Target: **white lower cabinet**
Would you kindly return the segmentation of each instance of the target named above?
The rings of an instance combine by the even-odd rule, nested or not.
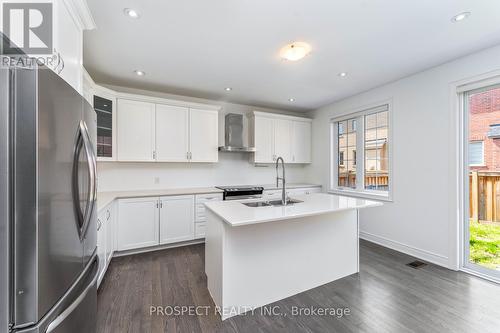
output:
[[[206,211],[205,204],[206,202],[217,201],[222,201],[224,196],[220,193],[215,193],[211,194],[204,194],[196,195],[195,202],[195,239],[205,238],[205,232],[206,218],[205,209]]]
[[[194,195],[183,195],[181,196],[169,196],[160,198],[160,207],[159,222],[160,234],[159,243],[164,244],[195,239],[194,238]]]
[[[106,268],[106,225],[104,222],[104,214],[102,213],[98,215],[97,224],[97,244],[98,266],[98,285],[100,285],[104,275]]]
[[[140,248],[150,246],[158,245],[159,239],[159,230],[158,226],[159,210],[159,206],[158,197],[152,198],[142,198],[120,199],[118,206],[118,218],[117,249],[121,251]]]
[[[204,237],[205,214],[204,203],[210,201],[219,201],[223,199],[221,192],[212,194],[168,196],[159,197],[120,199],[118,205],[118,214],[119,218],[116,222],[117,234],[117,250],[123,251],[198,239]]]
[[[108,265],[111,260],[115,247],[115,223],[114,204],[110,204],[105,210],[106,236],[106,258]]]
[[[99,286],[104,276],[115,249],[115,224],[114,203],[111,203],[99,212],[97,220],[97,252],[99,264],[98,281]]]

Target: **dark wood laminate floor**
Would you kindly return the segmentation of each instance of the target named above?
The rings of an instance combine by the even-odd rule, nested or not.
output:
[[[214,306],[208,293],[204,271],[204,248],[203,244],[124,257],[114,258],[98,293],[98,332],[118,333],[137,332],[340,332],[500,332],[500,286],[460,272],[455,272],[431,264],[417,270],[404,265],[414,258],[368,242],[361,241],[361,272],[356,274],[274,303],[267,309],[275,309],[275,315],[256,312],[252,315],[245,315],[231,318],[223,322],[214,313]],[[169,306],[174,305],[192,305],[209,307],[207,315],[178,315],[162,316],[150,315],[150,306]],[[340,318],[330,315],[297,315],[293,310],[311,308],[349,308],[350,314]]]

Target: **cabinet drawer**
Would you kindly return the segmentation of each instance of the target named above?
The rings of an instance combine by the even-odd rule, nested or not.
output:
[[[195,223],[195,238],[204,238],[205,236],[205,230],[206,224],[204,223]]]
[[[213,193],[211,194],[202,194],[196,195],[196,204],[202,204],[206,202],[213,201],[222,201],[223,199],[223,197],[221,193]]]

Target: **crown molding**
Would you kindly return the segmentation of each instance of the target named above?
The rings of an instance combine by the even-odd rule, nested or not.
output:
[[[96,29],[96,25],[91,12],[89,8],[86,0],[63,0],[64,4],[72,16],[73,20],[77,23],[82,30],[91,30]]]

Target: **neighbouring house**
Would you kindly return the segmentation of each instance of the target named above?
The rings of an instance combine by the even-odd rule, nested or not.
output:
[[[470,118],[469,155],[469,163],[471,171],[485,171],[500,172],[500,88],[498,88],[471,95],[469,99]]]
[[[468,103],[469,107],[469,157],[470,179],[470,217],[474,220],[500,222],[500,88],[495,88],[470,95]]]

